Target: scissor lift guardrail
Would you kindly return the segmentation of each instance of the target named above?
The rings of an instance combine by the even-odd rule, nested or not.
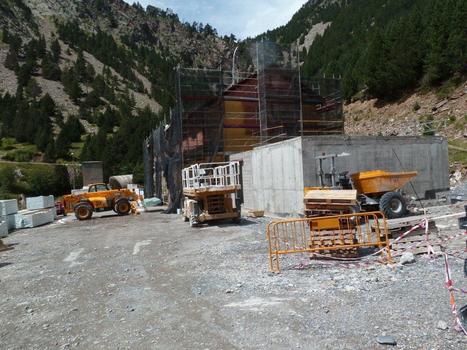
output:
[[[182,175],[183,189],[194,190],[206,188],[215,188],[236,186],[240,186],[240,166],[239,162],[232,162],[228,163],[206,163],[196,164],[184,169]]]

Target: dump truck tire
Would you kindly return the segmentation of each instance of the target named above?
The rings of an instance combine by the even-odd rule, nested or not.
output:
[[[406,214],[407,210],[407,205],[405,200],[401,194],[396,192],[388,192],[381,197],[379,205],[380,209],[385,215],[388,219],[401,218]]]
[[[126,199],[120,199],[115,203],[114,208],[115,212],[119,215],[128,215],[131,210],[131,206],[130,202]]]
[[[93,214],[93,208],[90,204],[86,203],[79,203],[74,209],[75,215],[78,220],[90,220]]]

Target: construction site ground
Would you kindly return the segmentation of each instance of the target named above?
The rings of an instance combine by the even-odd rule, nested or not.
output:
[[[88,222],[79,222],[70,217],[48,226],[15,232],[3,241],[14,246],[13,250],[0,253],[0,349],[327,349],[383,349],[388,347],[377,343],[377,336],[392,335],[397,342],[396,349],[467,349],[467,336],[454,331],[448,293],[444,285],[443,259],[429,259],[417,254],[415,263],[401,266],[390,267],[376,263],[368,266],[344,266],[330,261],[312,261],[305,255],[281,261],[283,269],[280,275],[269,274],[265,229],[268,218],[244,219],[241,225],[223,224],[192,228],[178,216],[152,212],[136,216],[118,217],[111,215],[99,215]],[[454,281],[458,287],[467,287],[467,278],[463,277],[463,260],[450,258]],[[456,217],[439,222],[441,234],[447,236],[459,233]],[[451,242],[456,249],[465,248],[465,236]],[[467,297],[458,296],[458,307],[467,303]],[[307,268],[295,269],[300,263]]]

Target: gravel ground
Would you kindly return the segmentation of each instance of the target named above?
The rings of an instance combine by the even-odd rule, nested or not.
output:
[[[448,293],[444,287],[443,264],[441,259],[430,260],[418,255],[415,263],[396,268],[377,264],[361,267],[343,267],[331,262],[311,262],[305,256],[283,259],[281,275],[269,274],[265,233],[266,219],[247,219],[239,226],[227,224],[192,229],[177,216],[155,212],[129,217],[100,216],[88,222],[66,221],[39,228],[16,232],[4,240],[16,248],[0,254],[0,349],[292,349],[463,349],[467,349],[467,337],[452,329],[453,321],[450,311]],[[452,258],[452,271],[457,285],[466,287],[467,281],[462,275],[462,261]],[[375,339],[381,335],[391,335],[398,341],[395,347],[379,345]],[[454,225],[444,224],[446,235],[456,231]],[[293,267],[304,261],[308,267],[300,270]],[[459,307],[467,302],[465,298],[457,300]],[[448,329],[438,328],[444,321]]]

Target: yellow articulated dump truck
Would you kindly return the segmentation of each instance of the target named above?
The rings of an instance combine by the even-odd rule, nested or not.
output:
[[[131,202],[139,200],[139,195],[128,189],[119,189],[113,190],[103,183],[89,185],[88,192],[67,195],[63,197],[64,213],[66,214],[75,213],[76,218],[79,220],[89,220],[95,211],[108,211],[112,210],[119,215],[126,215],[130,213],[131,209]]]

